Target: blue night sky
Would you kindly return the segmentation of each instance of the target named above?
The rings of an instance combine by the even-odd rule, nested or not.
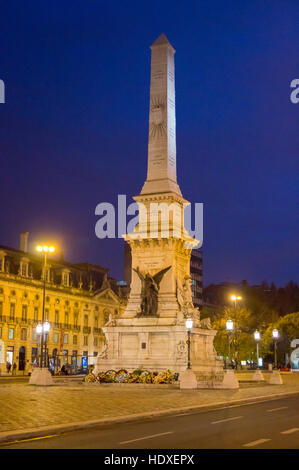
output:
[[[1,1],[0,24],[0,77],[6,84],[6,103],[0,105],[0,244],[18,247],[19,232],[29,231],[31,246],[36,242],[50,240],[63,248],[65,258],[70,261],[87,261],[109,267],[111,276],[123,278],[123,240],[98,240],[93,229],[98,218],[94,213],[97,203],[105,201],[115,203],[118,194],[126,194],[129,202],[140,191],[146,176],[150,69],[150,46],[163,31],[176,50],[176,99],[178,180],[184,197],[190,202],[204,202],[204,283],[247,280],[254,284],[266,280],[282,285],[292,279],[297,280],[296,252],[298,227],[295,221],[296,190],[298,186],[298,106],[290,102],[290,81],[298,77],[298,1],[278,0],[150,1],[50,1]]]

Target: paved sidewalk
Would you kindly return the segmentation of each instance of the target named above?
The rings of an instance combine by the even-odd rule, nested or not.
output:
[[[284,376],[285,385],[254,384],[242,385],[239,390],[195,390],[163,389],[163,385],[158,389],[116,388],[94,384],[58,384],[51,387],[38,387],[27,384],[0,384],[0,440],[15,433],[59,429],[66,425],[72,425],[76,426],[110,420],[129,419],[134,416],[138,416],[175,411],[200,407],[223,405],[239,401],[261,399],[270,399],[277,394],[299,393],[299,377],[290,376]]]

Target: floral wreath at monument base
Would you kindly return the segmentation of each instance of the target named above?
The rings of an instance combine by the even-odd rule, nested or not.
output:
[[[169,370],[164,371],[159,373],[157,372],[150,372],[146,370],[138,369],[129,374],[126,369],[120,369],[119,371],[113,370],[109,370],[105,372],[100,372],[96,375],[92,373],[90,373],[85,377],[84,381],[88,383],[132,383],[155,384],[171,384],[178,380],[179,374],[177,373],[173,373]]]

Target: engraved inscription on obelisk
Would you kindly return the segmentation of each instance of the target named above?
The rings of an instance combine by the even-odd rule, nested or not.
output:
[[[147,194],[167,192],[174,192],[181,195],[180,189],[177,183],[176,172],[176,135],[175,102],[174,55],[175,51],[163,33],[151,46],[152,53],[151,60],[151,76],[150,99],[148,153],[148,164],[147,179],[142,189],[141,194]]]

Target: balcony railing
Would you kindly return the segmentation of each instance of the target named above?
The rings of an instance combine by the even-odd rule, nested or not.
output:
[[[100,334],[101,332],[101,328],[95,327],[93,329],[93,333],[96,334]]]
[[[83,333],[88,334],[90,334],[91,330],[91,327],[85,326],[83,328]]]

